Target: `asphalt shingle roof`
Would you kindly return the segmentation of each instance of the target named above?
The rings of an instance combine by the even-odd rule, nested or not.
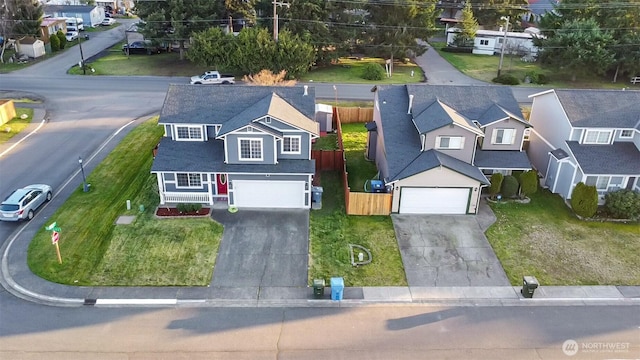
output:
[[[304,95],[304,88],[299,86],[293,87],[251,86],[207,86],[183,84],[170,84],[159,119],[160,124],[174,123],[193,124],[224,124],[246,110],[251,112],[257,118],[268,114],[270,103],[270,98],[274,93],[311,121],[315,118],[315,89],[309,86],[307,91],[308,95]],[[251,106],[264,102],[253,108]]]
[[[421,111],[420,113],[412,112],[415,125],[421,135],[450,124],[456,124],[473,132],[480,134],[482,133],[473,122],[465,117],[454,109],[437,99]]]
[[[71,12],[80,13],[88,13],[92,11],[97,6],[93,5],[44,5],[43,10],[45,14],[48,14],[56,12],[65,13],[73,13]]]
[[[640,91],[626,90],[607,90],[573,89],[571,90],[554,90],[572,126],[577,127],[631,128],[640,129]]]
[[[162,172],[166,171],[177,172],[207,172],[240,173],[266,173],[311,174],[315,173],[315,160],[279,160],[278,164],[224,164],[224,146],[222,141],[196,142],[174,141],[167,137],[163,137],[159,145],[158,152],[152,165],[151,172]]]
[[[477,149],[474,162],[477,167],[485,169],[531,169],[532,167],[529,159],[524,151],[509,151],[487,150],[481,150]]]
[[[406,109],[397,104],[408,104],[408,97],[404,86],[379,87],[381,103],[380,107],[386,153],[389,172],[389,181],[399,180],[439,166],[443,166],[483,182],[487,179],[476,167],[434,150],[422,152],[418,133],[411,120],[411,115],[406,113]]]
[[[640,152],[632,142],[618,142],[608,145],[582,145],[574,141],[566,141],[567,144],[585,174],[608,175],[627,175],[640,176]]]
[[[569,157],[569,156],[563,149],[559,148],[550,152],[555,158],[559,160]]]

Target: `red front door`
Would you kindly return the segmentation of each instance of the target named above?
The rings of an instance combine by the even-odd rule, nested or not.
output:
[[[216,178],[217,182],[217,194],[220,195],[226,195],[228,190],[227,175],[225,174],[217,174]]]

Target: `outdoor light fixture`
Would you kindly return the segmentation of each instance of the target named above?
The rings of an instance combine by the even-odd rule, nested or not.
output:
[[[79,163],[83,179],[83,192],[87,192],[89,191],[87,182],[86,181],[86,177],[84,171],[83,164],[83,160],[80,156],[78,160]]]

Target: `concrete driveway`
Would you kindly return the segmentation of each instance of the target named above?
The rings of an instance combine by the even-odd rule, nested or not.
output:
[[[392,218],[409,286],[506,286],[510,285],[505,273],[484,233],[486,218],[481,215],[405,215],[395,214]]]
[[[263,288],[301,287],[306,289],[308,283],[307,276],[309,233],[309,210],[241,210],[233,215],[225,210],[214,209],[212,213],[212,218],[224,225],[223,238],[218,253],[210,287],[214,289],[214,297],[229,298],[257,298]]]

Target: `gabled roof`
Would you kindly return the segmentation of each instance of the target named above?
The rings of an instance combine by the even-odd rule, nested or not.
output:
[[[252,113],[253,115],[261,113],[249,121],[267,114],[270,110],[270,97],[274,94],[281,98],[287,104],[312,122],[315,116],[315,88],[309,87],[306,96],[303,87],[247,86],[203,86],[184,84],[170,84],[165,99],[160,115],[159,124],[223,124],[262,101],[265,101],[257,107],[264,111]],[[254,111],[258,108],[254,108],[250,111]]]
[[[406,85],[377,86],[378,97],[382,126],[381,131],[384,137],[385,150],[387,161],[389,181],[399,180],[439,166],[443,166],[477,180],[486,183],[486,178],[478,168],[435,150],[421,151],[420,137],[412,120],[411,114],[407,114],[409,97],[407,92]]]
[[[571,90],[554,90],[572,126],[585,128],[590,127],[640,129],[640,91],[629,90],[625,91],[621,90],[607,90],[573,89]]]
[[[444,167],[476,180],[484,184],[489,184],[489,182],[484,174],[476,167],[465,162],[440,152],[432,149],[424,152],[420,152],[409,164],[392,178],[389,179],[389,182],[406,178],[420,173],[429,170],[439,167]]]
[[[424,134],[450,124],[454,124],[459,126],[479,135],[484,136],[483,132],[479,130],[475,124],[452,108],[448,106],[438,99],[436,98],[433,102],[417,114],[413,111],[413,121],[419,133]]]
[[[469,120],[478,120],[486,113],[488,109],[494,105],[498,105],[506,111],[512,114],[518,119],[524,119],[518,103],[509,87],[503,86],[482,85],[478,86],[431,85],[420,85],[410,84],[405,86],[408,94],[414,95],[413,106],[413,114],[419,114],[425,108],[430,105],[437,99],[441,101]],[[408,102],[401,105],[407,110]],[[487,118],[486,121],[491,122],[491,119]]]
[[[243,127],[263,117],[268,116],[293,126],[307,131],[317,136],[319,135],[319,128],[318,123],[313,120],[308,118],[295,108],[285,101],[275,93],[271,93],[253,104],[246,104],[249,106],[238,114],[226,121],[218,134],[218,137],[226,135],[228,133]]]
[[[88,13],[97,7],[94,5],[44,5],[43,8],[44,13],[47,14],[54,12],[67,13]]]
[[[494,103],[476,120],[482,128],[497,121],[503,120],[511,118],[516,120],[522,123],[528,127],[532,127],[529,123],[519,116],[508,111],[499,105]]]
[[[606,175],[625,175],[640,176],[640,152],[632,142],[618,142],[608,145],[584,145],[574,141],[567,141],[570,150],[585,174]]]

